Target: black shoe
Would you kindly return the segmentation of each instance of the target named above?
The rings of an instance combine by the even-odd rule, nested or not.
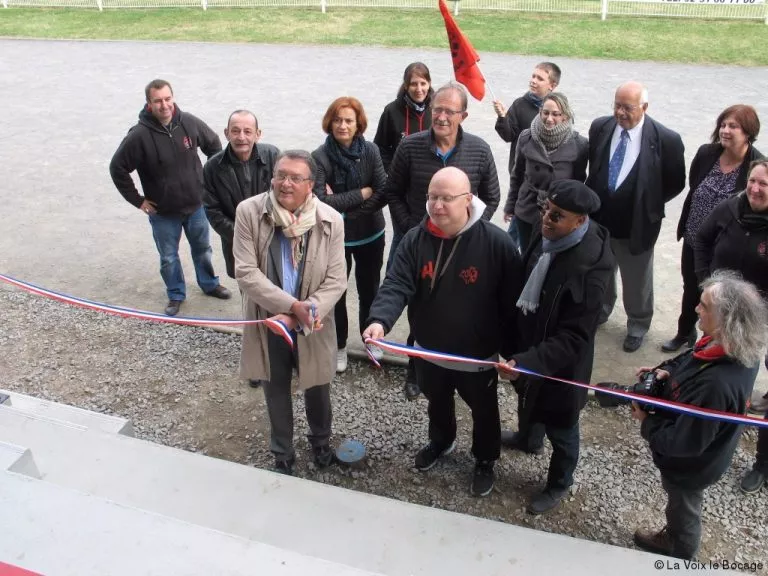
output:
[[[249,379],[248,382],[250,387],[253,388],[258,388],[262,386],[262,385],[268,381],[264,380],[254,379]]]
[[[677,335],[673,338],[663,343],[660,349],[665,352],[674,352],[680,349],[682,346],[687,344],[689,348],[695,345],[697,334],[695,330],[686,336]]]
[[[631,353],[637,351],[641,346],[644,340],[644,336],[634,336],[626,335],[623,345],[623,351]]]
[[[169,300],[166,306],[165,310],[165,314],[169,316],[176,316],[178,313],[183,301],[179,300]]]
[[[544,451],[543,445],[535,447],[530,447],[527,441],[522,438],[519,432],[514,432],[510,430],[502,430],[501,435],[501,445],[504,447],[535,455],[541,455]]]
[[[745,475],[740,484],[741,491],[745,494],[753,494],[759,492],[766,482],[766,475],[761,472],[761,471],[753,469]]]
[[[204,293],[207,295],[219,299],[225,300],[230,299],[232,295],[230,290],[219,284],[217,287],[210,291]]]
[[[286,460],[280,459],[275,459],[275,471],[282,474],[293,476],[294,472],[295,458],[292,457]]]
[[[414,381],[406,380],[404,387],[404,391],[405,395],[408,400],[414,400],[418,398],[421,393],[419,385]]]
[[[488,495],[493,490],[495,478],[493,461],[477,461],[474,469],[471,487],[471,494],[476,497],[483,497]]]
[[[454,450],[456,445],[455,441],[451,443],[447,448],[441,448],[431,441],[416,454],[414,466],[421,471],[426,471],[432,468],[442,456],[449,454]]]
[[[536,495],[527,506],[527,512],[534,515],[540,515],[550,511],[557,507],[567,494],[570,489],[554,489],[546,488],[544,491]]]
[[[636,546],[649,552],[667,556],[672,556],[673,548],[673,543],[671,537],[667,531],[666,526],[662,530],[655,532],[640,530],[636,530],[633,537],[633,540]]]
[[[327,445],[314,447],[313,446],[314,462],[317,467],[321,469],[326,468],[336,461],[335,453],[331,447]]]

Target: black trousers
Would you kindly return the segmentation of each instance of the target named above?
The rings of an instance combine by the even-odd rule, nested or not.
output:
[[[668,496],[668,500],[665,512],[667,521],[666,527],[673,544],[672,556],[688,560],[694,559],[699,549],[701,537],[701,519],[703,496],[703,490],[694,490],[680,487],[670,482],[662,475],[662,486]]]
[[[455,440],[457,428],[455,413],[454,393],[458,391],[459,395],[471,409],[473,421],[472,444],[471,452],[477,461],[496,461],[500,454],[500,421],[498,405],[497,388],[498,376],[495,370],[474,373],[450,370],[416,358],[414,362],[417,382],[428,401],[429,437],[432,442],[441,447],[446,448]]]
[[[758,430],[757,450],[756,459],[753,468],[768,476],[768,428],[762,427]],[[768,419],[768,413],[767,411],[763,418]]]
[[[696,325],[698,317],[695,309],[699,302],[700,292],[699,285],[694,266],[694,252],[693,247],[684,240],[681,255],[681,272],[683,280],[683,295],[681,305],[681,312],[678,321],[678,325],[677,336],[686,336],[692,332]]]
[[[345,256],[348,279],[352,266],[352,258],[355,262],[355,279],[359,301],[359,328],[361,332],[365,329],[371,305],[377,293],[381,280],[381,272],[385,243],[385,236],[383,235],[376,240],[370,243],[358,246],[345,247]],[[334,310],[336,327],[337,343],[339,350],[346,347],[348,336],[348,316],[345,292],[337,303]]]

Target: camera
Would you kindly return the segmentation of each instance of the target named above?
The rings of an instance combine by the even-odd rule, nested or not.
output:
[[[613,390],[632,393],[639,395],[657,398],[662,398],[666,380],[661,380],[656,377],[655,371],[649,371],[641,374],[639,381],[633,385],[629,386],[624,386],[614,382],[605,382],[596,384],[597,387]],[[631,400],[600,392],[596,392],[595,396],[598,401],[600,406],[606,408],[614,408],[621,405],[630,404]],[[643,411],[651,413],[655,410],[654,406],[646,404],[638,404]]]

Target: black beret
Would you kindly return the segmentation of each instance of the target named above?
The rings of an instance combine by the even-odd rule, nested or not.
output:
[[[556,180],[549,188],[547,197],[550,202],[563,209],[578,214],[590,214],[596,212],[600,207],[601,203],[597,194],[584,184],[576,180]]]

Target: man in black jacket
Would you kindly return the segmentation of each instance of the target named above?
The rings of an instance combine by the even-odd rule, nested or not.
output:
[[[721,412],[744,414],[768,339],[768,319],[764,302],[755,287],[732,272],[718,271],[702,284],[702,296],[696,310],[699,316],[699,328],[704,334],[695,347],[655,368],[645,367],[638,371],[639,376],[653,370],[657,379],[663,383],[662,395],[664,399]],[[636,545],[651,552],[687,559],[694,559],[701,540],[701,513],[704,489],[718,481],[728,468],[739,441],[743,426],[659,409],[649,414],[633,403],[632,416],[641,422],[641,435],[648,441],[654,464],[660,470],[662,487],[667,494],[666,526],[659,532],[637,530],[633,538]]]
[[[561,179],[550,186],[539,234],[535,234],[523,260],[528,279],[517,303],[516,352],[500,370],[501,375],[515,382],[519,392],[519,429],[517,433],[502,432],[502,442],[505,446],[525,450],[528,446],[528,436],[534,424],[542,424],[553,447],[545,489],[528,504],[528,513],[541,514],[556,508],[571,487],[579,455],[579,415],[586,403],[587,393],[585,389],[546,379],[522,375],[511,370],[516,366],[546,376],[590,382],[592,368],[595,332],[604,299],[613,272],[614,260],[607,231],[587,216],[600,208],[598,196],[581,182]]]
[[[175,104],[172,88],[166,80],[155,79],[145,87],[146,104],[139,114],[139,122],[130,129],[111,160],[110,171],[114,184],[125,199],[148,216],[161,262],[160,272],[166,286],[168,302],[164,313],[175,316],[186,297],[186,287],[178,250],[182,229],[190,245],[198,284],[205,294],[222,299],[229,299],[232,295],[225,287],[221,286],[212,266],[208,224],[202,204],[203,196],[202,167],[197,151],[198,147],[209,157],[221,150],[220,140],[206,124],[191,114],[182,113]],[[139,193],[130,175],[136,169],[145,195]]]
[[[614,115],[599,118],[593,121],[589,131],[589,173],[586,183],[601,199],[601,209],[593,218],[607,228],[611,236],[611,245],[622,280],[624,306],[627,316],[627,333],[623,345],[625,352],[633,352],[639,349],[650,326],[654,311],[653,288],[653,264],[654,248],[665,213],[665,204],[679,194],[685,186],[684,146],[679,135],[645,114],[648,104],[647,90],[639,82],[628,82],[616,88],[614,103]],[[615,274],[600,319],[601,323],[606,322],[612,311],[617,297]]]
[[[420,224],[426,213],[425,202],[431,179],[438,170],[447,166],[453,166],[463,171],[469,178],[472,193],[485,203],[485,209],[482,218],[490,221],[500,201],[500,188],[494,159],[489,145],[479,137],[464,132],[460,125],[467,116],[467,93],[459,83],[449,83],[437,90],[432,102],[432,129],[411,135],[403,139],[397,149],[391,165],[386,191],[386,195],[393,223],[404,233]],[[413,379],[413,373],[410,369],[404,389],[408,398],[418,397],[419,390]],[[396,246],[389,253],[396,256]]]
[[[505,336],[509,331],[515,314],[514,304],[521,278],[519,256],[509,234],[481,218],[486,205],[473,195],[468,176],[456,167],[448,167],[437,172],[431,180],[427,197],[428,217],[404,236],[393,264],[372,305],[364,338],[381,339],[393,326],[407,304],[409,322],[416,346],[453,354],[492,360],[497,359]],[[472,410],[473,420],[472,453],[476,460],[471,492],[477,496],[485,496],[492,490],[494,482],[494,464],[500,454],[500,430],[497,394],[497,374],[493,368],[471,369],[453,362],[434,362],[417,359],[415,363],[417,381],[428,400],[429,443],[416,454],[415,467],[422,471],[431,469],[441,457],[455,448],[456,427],[454,392],[458,392]]]
[[[230,116],[224,133],[228,143],[225,149],[208,159],[203,169],[205,193],[204,201],[206,214],[214,230],[220,235],[225,263],[228,276],[234,278],[234,259],[232,251],[235,218],[237,205],[243,200],[269,191],[271,183],[275,160],[279,152],[275,146],[259,142],[261,135],[256,116],[252,112],[245,110],[236,110]]]

